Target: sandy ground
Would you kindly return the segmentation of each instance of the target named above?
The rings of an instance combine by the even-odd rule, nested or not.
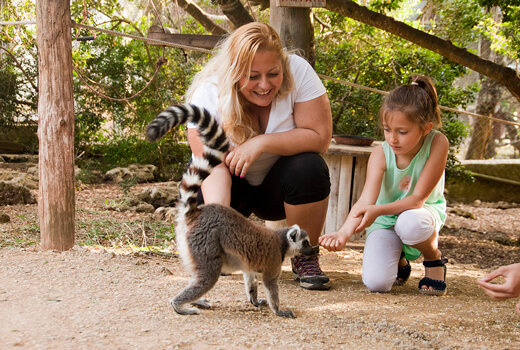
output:
[[[0,244],[0,349],[285,349],[520,349],[520,319],[514,311],[515,300],[500,302],[492,300],[481,291],[475,281],[499,265],[520,261],[518,222],[520,206],[504,203],[478,203],[462,205],[452,203],[448,209],[449,216],[440,238],[441,251],[451,260],[448,266],[448,294],[444,297],[420,296],[417,291],[418,282],[425,272],[420,260],[412,263],[412,277],[403,287],[396,287],[389,293],[369,293],[361,281],[363,242],[350,243],[345,250],[337,253],[322,252],[321,262],[323,270],[332,278],[332,288],[328,291],[310,291],[300,288],[292,278],[289,262],[285,263],[279,285],[282,309],[292,309],[298,318],[288,319],[275,316],[268,308],[257,308],[247,302],[241,275],[223,276],[207,296],[215,305],[211,310],[203,310],[199,316],[182,316],[175,314],[168,301],[187,284],[188,277],[174,251],[169,255],[135,253],[125,254],[92,247],[77,247],[65,252],[40,251],[37,245]],[[85,186],[77,195],[77,220],[86,224],[104,219],[121,220],[123,230],[130,221],[140,217],[151,221],[151,214],[109,211],[102,207],[121,194],[117,186]],[[12,221],[0,225],[0,242],[12,241],[12,235],[27,239],[37,213],[37,206],[0,206],[0,211],[9,214]]]
[[[75,248],[63,253],[7,248],[0,249],[0,342],[2,349],[238,349],[250,348],[271,349],[496,349],[518,349],[520,345],[520,320],[513,310],[515,301],[497,302],[486,297],[474,282],[485,272],[473,266],[464,264],[450,265],[448,271],[449,291],[446,297],[419,296],[416,290],[418,281],[422,276],[422,265],[413,262],[412,277],[404,287],[395,287],[390,294],[369,293],[361,282],[361,253],[358,245],[338,253],[325,253],[321,259],[323,268],[332,279],[333,288],[329,291],[309,291],[301,289],[291,278],[290,267],[286,263],[280,282],[281,303],[284,309],[292,309],[298,318],[288,319],[275,316],[268,308],[257,308],[246,301],[241,275],[223,276],[207,296],[215,304],[212,310],[203,310],[199,316],[179,316],[170,308],[169,301],[188,281],[177,257],[121,256],[105,251],[91,251],[84,248]]]

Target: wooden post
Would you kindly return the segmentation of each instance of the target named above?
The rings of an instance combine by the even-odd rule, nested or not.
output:
[[[306,59],[314,66],[315,59],[314,48],[315,50],[314,31],[311,19],[311,9],[307,7],[278,7],[276,0],[270,0],[270,24],[280,35],[283,45],[289,50],[302,50]]]
[[[37,35],[39,71],[39,98],[38,105],[39,125],[38,129],[39,143],[39,214],[42,249],[64,251],[74,246],[75,207],[74,178],[74,125],[71,34],[71,17],[69,0],[38,0],[36,4],[37,24]]]

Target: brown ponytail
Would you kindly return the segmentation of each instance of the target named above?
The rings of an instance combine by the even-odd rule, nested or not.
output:
[[[395,111],[399,111],[407,115],[410,120],[416,122],[421,126],[431,122],[436,129],[441,128],[441,115],[438,103],[438,98],[435,86],[430,77],[419,75],[412,75],[410,84],[400,86],[391,91],[389,95],[386,97],[380,110],[380,117],[382,121],[386,118],[387,114]]]

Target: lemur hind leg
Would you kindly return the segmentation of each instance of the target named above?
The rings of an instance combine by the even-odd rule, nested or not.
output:
[[[279,305],[278,282],[278,276],[266,276],[264,273],[263,278],[263,282],[264,286],[267,296],[269,305],[273,312],[278,316],[286,317],[291,318],[296,318],[293,312],[289,310],[284,311],[279,309]]]
[[[206,300],[201,297],[211,289],[216,283],[220,275],[220,268],[210,271],[206,270],[202,275],[202,271],[197,272],[191,277],[189,285],[181,291],[178,295],[171,299],[170,304],[177,313],[184,315],[193,315],[201,313],[197,307],[186,307],[185,304],[191,304],[200,306],[204,308],[208,308],[212,305]]]
[[[248,299],[254,306],[259,307],[267,304],[267,300],[258,300],[257,295],[258,297],[258,290],[256,280],[256,274],[254,273],[248,273],[244,272],[243,275],[244,280],[245,284],[246,296],[247,294]]]

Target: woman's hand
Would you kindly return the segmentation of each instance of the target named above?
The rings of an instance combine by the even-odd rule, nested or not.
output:
[[[232,175],[239,176],[242,178],[246,175],[249,168],[260,156],[262,154],[261,139],[261,134],[248,140],[242,144],[237,146],[228,153],[225,159],[225,163],[229,170]]]

